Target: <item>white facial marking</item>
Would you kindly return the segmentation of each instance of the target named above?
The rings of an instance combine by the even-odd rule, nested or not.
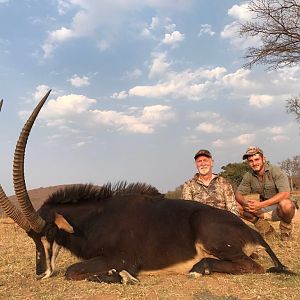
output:
[[[46,238],[47,237],[42,237],[41,240],[42,243],[44,248],[45,253],[46,267],[46,271],[45,271],[43,276],[42,279],[45,279],[51,276],[53,272],[51,265],[51,263],[49,255],[50,244]]]
[[[61,246],[59,245],[54,241],[52,245],[52,250],[51,265],[52,272],[54,272],[55,268],[55,262],[60,250]]]

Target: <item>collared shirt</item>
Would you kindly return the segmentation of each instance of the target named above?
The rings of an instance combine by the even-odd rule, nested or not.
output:
[[[235,214],[239,215],[235,198],[233,189],[230,183],[224,178],[218,175],[213,175],[215,176],[207,186],[202,182],[197,173],[192,179],[184,183],[182,193],[182,199],[187,200],[192,200],[196,201],[218,208],[230,211]]]
[[[254,171],[248,172],[244,175],[242,181],[239,186],[237,190],[239,192],[243,195],[251,194],[255,193],[260,194],[263,200],[268,199],[280,192],[290,192],[290,188],[287,175],[277,166],[270,164],[268,161],[265,165],[265,171],[262,179],[261,180]]]

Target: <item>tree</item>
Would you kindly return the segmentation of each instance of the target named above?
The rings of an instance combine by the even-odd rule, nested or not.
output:
[[[287,112],[290,113],[294,114],[296,117],[297,122],[299,122],[300,124],[300,97],[293,97],[289,99],[288,98],[286,105]]]
[[[300,155],[296,155],[298,156],[294,156],[292,159],[288,158],[279,163],[280,167],[285,171],[288,176],[289,177],[291,190],[293,191],[294,186],[293,179],[297,176],[299,176],[300,170]]]
[[[251,67],[256,64],[268,65],[268,69],[275,69],[299,64],[300,60],[300,0],[250,0],[248,6],[250,12],[253,16],[252,20],[241,25],[240,30],[241,37],[257,37],[260,41],[257,47],[249,47],[246,52],[245,58],[248,62],[243,66],[252,68]],[[296,116],[296,120],[300,123],[300,97],[293,97],[287,101],[286,107],[288,113],[292,113]]]
[[[240,30],[240,35],[243,37],[257,37],[262,42],[256,47],[248,47],[245,58],[249,61],[244,66],[251,67],[255,64],[264,64],[274,69],[284,66],[298,64],[300,60],[300,0],[250,0],[248,7],[249,10],[253,16],[252,20],[241,25]]]
[[[245,162],[241,162],[243,163],[230,163],[225,166],[222,166],[221,169],[224,170],[220,172],[220,175],[224,177],[230,181],[235,190],[242,180],[243,176],[246,172],[250,170],[250,169],[247,163]]]
[[[174,199],[179,199],[181,198],[182,188],[183,190],[183,185],[181,185],[177,187],[176,188],[174,191],[169,191],[165,194],[165,198]]]

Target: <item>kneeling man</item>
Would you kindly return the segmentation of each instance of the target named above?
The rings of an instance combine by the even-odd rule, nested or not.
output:
[[[280,221],[281,240],[287,241],[291,239],[292,227],[292,220],[295,214],[296,202],[291,201],[290,188],[287,176],[278,166],[275,166],[266,161],[266,160],[261,149],[257,147],[249,147],[243,156],[243,160],[247,160],[248,164],[251,169],[251,171],[245,174],[236,192],[236,199],[239,204],[240,215],[245,219],[253,223],[258,230],[266,237],[274,233],[275,231],[268,221]],[[259,196],[255,199],[253,196],[246,197],[250,194],[255,194]]]

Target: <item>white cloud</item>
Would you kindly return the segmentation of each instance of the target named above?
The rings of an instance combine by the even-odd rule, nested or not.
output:
[[[146,37],[151,36],[151,33],[149,29],[147,28],[143,28],[141,34],[142,36]]]
[[[270,133],[275,134],[277,135],[282,133],[284,131],[283,127],[279,126],[275,126],[275,127],[270,128]]]
[[[159,105],[154,106],[147,106],[140,110],[136,112],[136,116],[126,114],[122,112],[110,111],[104,111],[96,110],[92,112],[92,119],[97,123],[102,124],[106,126],[111,126],[115,128],[120,131],[125,131],[135,133],[149,134],[154,133],[155,127],[163,125],[165,121],[172,119],[174,116],[169,106]]]
[[[199,112],[194,112],[191,114],[191,118],[198,118],[209,119],[213,119],[220,118],[220,114],[215,112],[207,111],[201,111]]]
[[[47,42],[44,43],[41,48],[42,48],[42,49],[44,53],[44,58],[47,58],[51,56],[56,47],[54,43],[52,41],[51,43],[47,41]]]
[[[137,86],[129,90],[129,95],[132,96],[136,96],[154,98],[159,98],[168,96],[172,95],[174,98],[174,91],[178,90],[178,86],[174,85],[170,83],[165,83],[161,84],[158,84],[154,86]]]
[[[8,3],[10,0],[0,0],[0,4]]]
[[[78,116],[84,114],[91,106],[91,105],[96,103],[96,100],[88,98],[82,95],[70,94],[71,95],[59,96],[56,100],[49,98],[39,115],[41,119],[45,121],[47,126],[53,126],[61,128],[65,128],[70,119],[74,118],[74,116]],[[20,111],[19,114],[20,117],[24,118],[31,113],[28,111]],[[38,93],[37,93],[35,98],[39,98]],[[44,92],[42,95],[44,96]]]
[[[288,131],[289,132],[291,125],[292,124],[288,124],[284,126],[278,126],[268,127],[260,131],[265,135],[266,132],[269,137],[269,140],[276,142],[286,141],[290,139],[287,135]]]
[[[178,44],[178,43],[183,41],[185,37],[184,34],[183,34],[178,31],[175,31],[171,33],[166,33],[164,38],[163,41],[164,44],[173,45]]]
[[[297,81],[299,80],[300,66],[294,66],[290,67],[284,67],[277,70],[280,80],[289,81]]]
[[[63,42],[76,36],[76,34],[73,30],[63,27],[62,28],[54,31],[50,33],[44,44],[43,43],[42,48],[44,52],[44,58],[50,57],[57,44]]]
[[[76,74],[74,74],[69,80],[69,81],[73,86],[77,87],[88,86],[90,85],[89,78],[87,76],[83,76],[81,77]]]
[[[62,0],[58,0],[58,11],[60,15],[62,15],[66,14],[66,12],[70,9],[71,5],[71,4],[67,2],[69,1]]]
[[[91,106],[91,105],[96,103],[96,99],[91,99],[83,95],[69,94],[71,95],[59,96],[56,100],[50,99],[41,113],[41,118],[46,119],[55,119],[83,113],[87,111]]]
[[[249,104],[258,108],[263,108],[268,106],[272,104],[273,100],[274,100],[272,96],[268,95],[251,95],[249,100]]]
[[[149,27],[152,31],[153,30],[157,28],[159,26],[160,22],[159,18],[157,17],[152,17],[152,21]]]
[[[116,99],[124,99],[128,97],[128,93],[126,91],[122,91],[118,93],[113,93],[113,96],[112,94],[111,98]]]
[[[241,5],[235,5],[228,10],[228,15],[234,18],[236,20],[231,23],[226,25],[225,26],[221,33],[221,37],[225,39],[229,39],[230,43],[235,47],[239,49],[243,49],[247,48],[251,46],[258,46],[261,40],[257,37],[253,37],[241,38],[239,34],[240,24],[250,20],[252,16],[250,12],[247,8],[248,4],[243,4]]]
[[[149,67],[149,78],[156,77],[154,76],[160,75],[166,72],[171,64],[171,63],[167,61],[167,58],[166,53],[155,53],[154,56],[154,58],[151,65]]]
[[[161,22],[159,18],[157,17],[152,17],[150,25],[145,25],[145,27],[143,27],[141,31],[141,35],[145,37],[153,37],[154,31],[158,29],[160,25]]]
[[[213,141],[212,145],[213,143],[213,147],[214,146],[218,148],[220,148],[224,146],[225,142],[221,139],[216,139],[218,140]]]
[[[143,121],[152,122],[159,122],[162,120],[168,120],[173,118],[174,114],[170,112],[171,107],[164,105],[156,105],[152,106],[148,106],[144,107],[141,118]]]
[[[137,79],[142,76],[142,71],[140,69],[136,68],[134,69],[126,72],[124,77],[127,79],[128,79],[132,80]]]
[[[116,40],[121,28],[128,25],[129,20],[128,16],[135,12],[140,12],[142,8],[149,8],[158,11],[167,9],[168,11],[175,10],[182,10],[191,5],[192,0],[177,0],[174,6],[174,1],[170,0],[158,1],[160,0],[147,0],[143,1],[133,0],[119,0],[111,1],[105,0],[101,1],[87,0],[58,0],[58,10],[60,14],[64,14],[67,10],[70,12],[75,11],[72,21],[64,27],[50,32],[42,46],[44,58],[50,57],[57,46],[62,43],[70,39],[85,37],[95,40],[98,48],[102,51],[106,50],[112,42],[111,38]],[[156,17],[154,17],[148,30],[158,25]]]
[[[37,101],[41,100],[50,89],[47,85],[40,85],[36,87],[36,91],[33,94],[34,99]]]
[[[164,26],[165,30],[166,31],[171,34],[172,33],[175,31],[176,31],[176,24],[174,23],[172,23],[171,19],[167,18],[166,21],[166,25]]]
[[[174,119],[175,114],[172,111],[171,106],[161,105],[146,106],[142,108],[133,108],[126,112],[121,112],[110,110],[106,110],[92,109],[92,105],[96,104],[96,100],[87,97],[83,95],[70,94],[51,99],[47,102],[40,114],[40,119],[44,121],[48,127],[56,127],[60,130],[67,132],[72,132],[76,133],[80,130],[81,132],[85,130],[89,132],[92,127],[94,131],[101,125],[105,127],[111,127],[116,130],[134,133],[149,134],[154,133],[157,127],[164,126],[167,121]],[[29,114],[28,110],[19,112],[20,117],[25,118]]]
[[[56,30],[50,33],[49,38],[50,41],[54,41],[61,42],[71,38],[74,36],[74,32],[71,30],[67,28],[63,27],[61,27],[61,29]]]
[[[205,34],[212,36],[216,34],[215,33],[212,29],[212,26],[209,24],[202,24],[200,27],[200,32],[199,30],[198,36],[201,36]]]
[[[233,100],[238,99],[243,101],[248,99],[250,105],[258,108],[262,108],[272,104],[275,100],[282,101],[299,92],[300,79],[297,67],[290,73],[286,72],[285,75],[276,71],[262,73],[258,73],[253,70],[240,68],[230,73],[223,67],[219,66],[211,68],[203,68],[179,70],[174,69],[179,66],[169,60],[166,53],[154,53],[153,60],[149,65],[149,78],[157,80],[151,85],[139,85],[131,87],[127,92],[124,90],[120,96],[127,94],[132,97],[138,96],[139,97],[176,99],[193,100],[198,101],[204,99],[217,99],[224,96]],[[113,97],[117,97],[118,93],[115,93]]]
[[[153,133],[154,130],[151,124],[142,123],[138,118],[118,112],[114,111],[94,111],[95,121],[106,126],[111,126],[115,127],[119,130],[122,131],[126,131],[136,133],[148,134]]]
[[[79,141],[81,142],[77,142],[73,147],[74,148],[80,148],[85,146],[89,144],[88,142],[84,141]]]
[[[246,3],[239,5],[235,5],[231,7],[228,11],[228,15],[233,17],[237,19],[242,22],[249,21],[252,19],[252,14],[248,8],[248,4]]]
[[[197,131],[201,131],[207,133],[216,133],[221,132],[223,131],[221,127],[215,124],[206,122],[203,122],[199,124],[196,128]]]
[[[277,136],[273,136],[271,139],[276,142],[279,142],[289,140],[289,137],[288,137],[284,135],[275,135]]]
[[[231,23],[226,25],[221,33],[221,37],[223,38],[234,39],[238,38],[238,32],[239,26],[237,22],[233,22]]]
[[[226,74],[222,79],[223,84],[227,87],[230,87],[235,89],[235,91],[243,91],[244,94],[245,91],[250,91],[256,88],[257,87],[257,83],[253,80],[252,81],[249,77],[252,71],[244,69],[241,68],[236,71],[232,73]]]
[[[242,134],[233,139],[234,142],[241,145],[246,145],[250,144],[254,141],[255,137],[255,134]]]
[[[209,79],[213,80],[217,79],[221,79],[227,71],[226,72],[226,68],[222,67],[214,67],[216,68],[208,69],[198,69],[199,71],[199,75],[198,73],[199,78],[201,77],[205,79]]]
[[[185,70],[181,72],[167,71],[171,64],[166,61],[164,55],[159,57],[151,67],[150,72],[151,77],[159,74],[161,77],[157,84],[150,86],[136,86],[130,89],[127,93],[131,96],[152,97],[156,98],[165,97],[170,97],[176,99],[180,98],[194,100],[201,100],[204,96],[208,98],[222,88],[222,82],[220,82],[226,71],[225,68],[218,67],[210,69],[204,69],[200,68],[194,71],[190,70]]]

